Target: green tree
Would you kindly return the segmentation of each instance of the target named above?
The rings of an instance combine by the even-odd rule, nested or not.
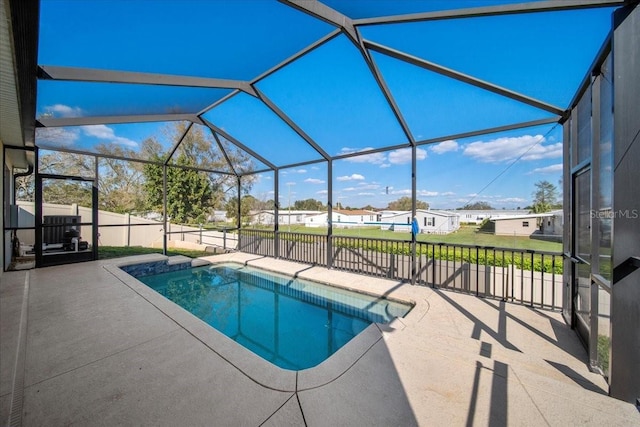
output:
[[[99,209],[111,212],[122,213],[139,213],[146,210],[144,191],[144,183],[143,164],[139,162],[120,160],[112,157],[131,158],[137,157],[135,152],[118,145],[99,144],[95,147],[99,153],[109,155],[105,157],[99,157],[98,162],[99,177],[98,182],[98,201]]]
[[[167,163],[167,215],[177,222],[197,223],[204,222],[213,209],[225,206],[225,187],[235,187],[237,180],[232,174],[207,172],[211,171],[230,171],[229,166],[212,135],[205,127],[195,125],[185,134],[187,127],[186,123],[179,122],[165,129],[165,135],[169,140],[181,142]],[[142,168],[145,179],[144,187],[146,194],[146,204],[148,209],[161,212],[163,200],[163,168],[160,164],[164,163],[170,153],[162,151],[161,146],[155,137],[143,142],[142,153],[155,164],[147,164]],[[236,172],[246,172],[254,169],[250,157],[222,139],[221,143]],[[249,176],[242,179],[243,191],[250,191],[254,178]]]
[[[537,213],[543,213],[551,210],[558,205],[557,204],[558,192],[556,186],[545,180],[535,182],[535,190],[533,193],[534,202],[532,206],[532,212]]]
[[[322,202],[319,201],[312,198],[307,199],[295,201],[293,205],[293,209],[298,210],[308,210],[317,211],[324,210],[325,208]]]
[[[411,197],[405,196],[395,201],[390,202],[388,205],[388,210],[408,211],[412,210],[412,201]],[[429,205],[427,202],[416,200],[416,209],[429,209]]]
[[[89,156],[53,151],[44,151],[39,159],[39,172],[44,174],[74,176],[78,176],[90,178],[95,176],[94,156]],[[79,206],[92,207],[92,184],[89,182],[75,181],[62,179],[44,179],[42,188],[43,202],[64,205],[78,204]],[[29,197],[29,192],[18,196],[24,200],[23,196]],[[24,178],[28,180],[32,178]]]
[[[241,199],[241,218],[243,223],[248,222],[249,218],[249,214],[251,210],[255,209],[256,204],[261,203],[251,195],[244,195]],[[235,222],[237,219],[238,207],[237,200],[237,195],[229,198],[225,205],[225,210],[228,218],[232,218]]]
[[[210,211],[213,207],[213,197],[214,189],[212,184],[204,173],[191,169],[172,166],[167,168],[167,215],[173,222],[182,223],[200,223],[205,222]],[[163,184],[162,167],[152,164],[146,164],[143,169],[146,179],[145,184],[148,206],[158,211],[162,209],[163,199]],[[191,166],[186,155],[180,154],[175,162],[180,166]]]
[[[490,210],[494,209],[488,202],[482,201],[472,203],[468,203],[461,208],[457,209],[460,210]]]

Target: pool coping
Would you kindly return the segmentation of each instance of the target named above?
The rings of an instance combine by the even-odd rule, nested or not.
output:
[[[428,311],[429,305],[425,299],[412,298],[411,285],[385,279],[369,278],[378,284],[387,285],[383,292],[365,288],[355,280],[363,277],[352,273],[337,272],[319,267],[279,260],[276,264],[272,258],[267,267],[262,266],[255,258],[246,254],[224,254],[192,260],[192,267],[232,262],[257,267],[277,273],[314,281],[336,287],[377,296],[388,297],[394,300],[413,304],[411,311],[403,318],[397,318],[387,324],[373,323],[324,361],[315,367],[297,371],[283,369],[260,357],[209,325],[186,310],[172,302],[120,268],[136,264],[166,260],[172,262],[171,257],[158,254],[129,257],[104,264],[103,268],[203,344],[251,380],[266,388],[279,391],[294,392],[318,388],[335,380],[344,374],[377,343],[384,338],[385,334],[398,332],[422,319]],[[352,278],[348,286],[339,284],[346,279]],[[299,274],[291,274],[292,269],[298,270]]]

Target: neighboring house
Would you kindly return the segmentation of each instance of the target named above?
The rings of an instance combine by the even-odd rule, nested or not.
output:
[[[319,211],[293,210],[284,209],[278,211],[278,223],[281,225],[305,225],[305,219],[322,213]],[[275,224],[275,210],[260,210],[258,211],[251,211],[249,214],[251,224],[266,225],[271,225]]]
[[[529,214],[529,210],[517,210],[495,209],[493,210],[458,210],[454,211],[460,216],[460,223],[467,224],[474,224],[479,225],[486,219],[492,219],[510,216],[526,215]]]
[[[366,210],[346,210],[334,209],[332,212],[332,222],[335,227],[348,228],[352,227],[365,226],[378,225],[380,219],[377,212]]]
[[[380,216],[377,212],[366,210],[350,210],[334,209],[332,212],[332,223],[334,227],[347,228],[369,226],[379,226]],[[307,216],[304,220],[305,227],[328,227],[328,212],[324,212],[316,215]]]
[[[538,214],[517,215],[509,216],[505,216],[497,218],[493,218],[490,220],[493,225],[493,231],[495,235],[526,236],[530,236],[534,234],[543,234],[544,224],[550,223],[549,228],[554,222],[554,214],[550,213],[542,213]]]
[[[563,236],[563,229],[564,223],[563,210],[558,210],[550,211],[551,217],[544,218],[541,225],[541,231],[543,235]]]
[[[420,229],[420,233],[431,234],[448,234],[457,230],[460,228],[460,219],[457,213],[448,211],[432,210],[424,210],[420,209],[416,211],[416,217]],[[411,211],[404,211],[402,212],[385,212],[381,219],[381,229],[390,229],[401,232],[410,232],[412,220]]]
[[[208,218],[209,223],[210,222],[226,222],[228,221],[227,214],[225,210],[215,210]]]
[[[324,213],[320,213],[316,215],[311,215],[305,218],[304,223],[305,227],[310,227],[314,228],[323,227],[327,227],[328,225],[327,217],[329,213],[325,212]]]

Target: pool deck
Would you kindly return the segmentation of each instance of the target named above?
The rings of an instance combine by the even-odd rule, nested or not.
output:
[[[0,412],[2,424],[35,426],[80,425],[284,426],[537,425],[640,425],[640,415],[635,406],[607,397],[604,378],[588,371],[586,351],[558,313],[461,294],[240,253],[206,257],[207,262],[233,261],[417,303],[408,316],[389,325],[372,325],[320,366],[298,372],[282,370],[264,361],[135,280],[114,265],[131,259],[110,260],[6,273],[0,276]],[[138,260],[158,259],[153,255],[134,258]]]

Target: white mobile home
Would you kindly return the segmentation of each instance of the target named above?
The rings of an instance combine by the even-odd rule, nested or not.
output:
[[[495,209],[490,210],[458,210],[454,211],[460,216],[460,223],[467,224],[474,224],[479,225],[486,219],[491,219],[512,216],[526,215],[530,213],[528,210],[517,210]]]
[[[278,210],[278,223],[281,225],[304,225],[307,217],[315,216],[322,213],[319,211],[293,210]],[[274,210],[262,210],[258,211],[252,211],[250,214],[251,220],[251,224],[267,225],[271,225],[275,224],[275,214]]]
[[[380,217],[377,212],[365,210],[346,210],[334,209],[332,212],[332,221],[333,227],[346,228],[370,226],[374,225],[375,226],[379,225]],[[328,213],[324,212],[316,215],[310,215],[303,220],[306,227],[328,227]]]
[[[448,234],[457,230],[460,228],[460,217],[455,213],[447,211],[433,210],[424,210],[420,209],[416,211],[416,217],[420,229],[420,233],[431,234]],[[390,229],[401,232],[410,232],[412,219],[410,210],[402,212],[386,214],[381,219],[381,229]]]

